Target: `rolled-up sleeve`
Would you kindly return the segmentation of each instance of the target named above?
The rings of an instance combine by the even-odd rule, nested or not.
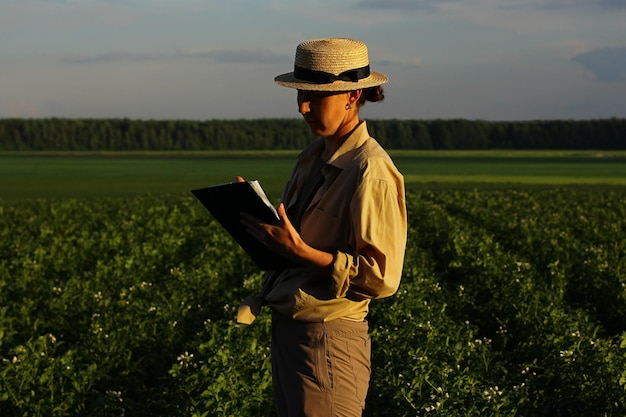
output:
[[[350,203],[350,214],[354,235],[354,252],[336,252],[333,267],[332,279],[334,296],[338,298],[345,297],[357,300],[389,297],[397,291],[401,279],[407,235],[407,219],[403,177],[390,166],[386,169],[387,164],[382,164],[382,170],[379,165],[373,172],[366,172]]]

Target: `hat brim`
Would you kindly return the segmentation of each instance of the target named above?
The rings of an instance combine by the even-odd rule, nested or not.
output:
[[[346,81],[336,81],[332,83],[319,84],[304,80],[294,77],[293,72],[289,72],[278,76],[274,78],[275,83],[285,87],[310,91],[351,91],[353,90],[379,86],[388,82],[388,78],[384,74],[372,71],[368,77],[361,79],[356,82]]]

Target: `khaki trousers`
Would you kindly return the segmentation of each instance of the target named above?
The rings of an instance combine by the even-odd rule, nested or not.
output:
[[[310,323],[290,319],[274,311],[272,321],[272,338],[271,343],[272,375],[275,405],[279,417],[350,417],[362,415],[369,385],[371,348],[367,321],[357,322],[341,319],[323,323]]]

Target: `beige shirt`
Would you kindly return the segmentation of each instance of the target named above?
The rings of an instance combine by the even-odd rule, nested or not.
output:
[[[390,296],[397,291],[401,277],[406,243],[407,221],[404,185],[403,178],[384,149],[369,134],[364,121],[355,130],[331,157],[323,168],[324,182],[312,199],[302,218],[300,234],[303,240],[314,248],[336,254],[332,268],[325,269],[302,267],[267,272],[262,292],[263,301],[275,310],[294,319],[312,322],[319,322],[342,318],[361,322],[367,316],[370,300]],[[319,138],[301,153],[293,173],[283,192],[282,199],[288,211],[297,202],[308,173],[323,149],[323,138]],[[243,309],[238,318],[242,323],[252,321],[242,316],[250,310]]]

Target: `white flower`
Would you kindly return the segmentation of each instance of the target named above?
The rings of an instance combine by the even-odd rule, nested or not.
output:
[[[118,391],[108,390],[104,393],[108,396],[112,397],[119,402],[123,402],[121,391]]]
[[[177,360],[181,366],[187,367],[193,358],[194,355],[189,353],[187,351],[177,357]]]
[[[500,396],[503,392],[500,390],[498,386],[494,386],[496,387],[490,387],[486,390],[483,393],[484,397],[489,401],[496,396]]]

